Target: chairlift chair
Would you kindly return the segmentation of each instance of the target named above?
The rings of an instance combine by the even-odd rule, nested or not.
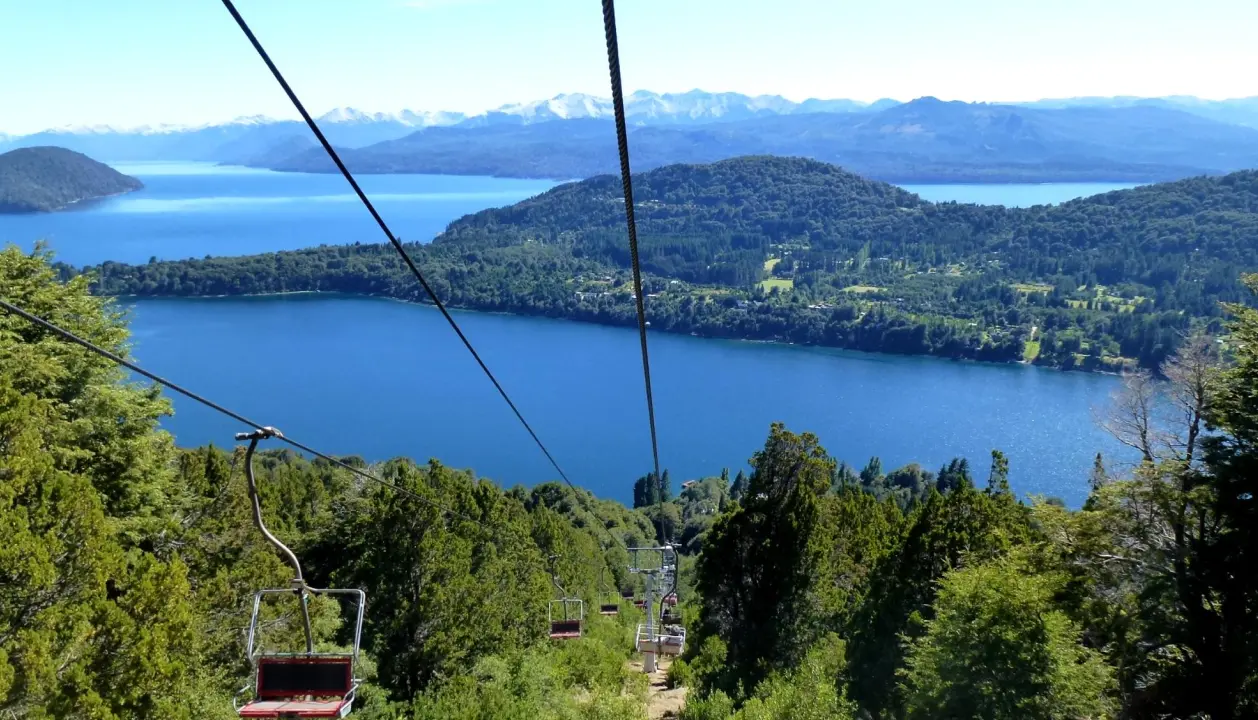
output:
[[[577,639],[582,636],[584,613],[584,601],[578,598],[569,597],[560,583],[555,565],[558,555],[552,555],[549,559],[551,563],[551,578],[559,597],[548,602],[548,620],[550,627],[549,638],[561,640]]]
[[[635,642],[635,649],[639,652],[651,652],[661,655],[679,655],[684,652],[685,646],[686,632],[684,628],[678,627],[661,628],[654,626],[649,627],[645,624],[638,624]]]
[[[600,592],[599,599],[600,603],[599,608],[600,615],[607,616],[618,616],[619,612],[619,597],[616,593],[611,591],[605,581],[605,575],[606,567],[600,568]]]
[[[550,626],[550,638],[561,640],[576,639],[582,637],[584,612],[584,604],[581,599],[573,598],[563,598],[550,601],[548,608],[548,618]]]
[[[265,719],[296,718],[343,718],[349,716],[360,682],[356,674],[365,606],[365,593],[357,589],[323,589],[310,587],[304,580],[299,562],[295,554],[269,531],[263,521],[252,460],[259,439],[282,437],[278,430],[269,427],[235,435],[237,440],[251,440],[244,460],[255,525],[295,570],[295,577],[288,588],[262,589],[255,594],[247,641],[247,656],[254,669],[252,683],[242,688],[237,698],[251,692],[253,699],[241,705],[238,700],[233,703],[239,717]],[[342,595],[352,598],[356,607],[352,650],[348,653],[315,653],[309,606],[312,597]],[[263,598],[268,595],[290,595],[295,597],[302,617],[306,648],[304,653],[284,653],[264,651],[259,640],[259,619]]]

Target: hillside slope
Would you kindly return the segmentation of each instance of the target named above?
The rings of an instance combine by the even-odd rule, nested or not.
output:
[[[44,212],[58,210],[81,201],[137,190],[144,186],[139,180],[123,174],[80,153],[56,147],[36,147],[14,150],[0,155],[0,213]]]

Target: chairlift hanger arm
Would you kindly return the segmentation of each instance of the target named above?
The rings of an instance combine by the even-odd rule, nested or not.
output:
[[[261,503],[252,462],[259,440],[275,437],[282,438],[282,434],[277,429],[268,426],[248,432],[237,433],[235,437],[237,441],[250,440],[245,459],[245,471],[253,512],[254,524],[266,538],[285,558],[295,571],[295,582],[304,587],[304,579],[300,563],[294,552],[275,536],[265,525],[262,514]]]
[[[294,552],[268,530],[263,520],[261,503],[252,462],[259,440],[275,437],[282,438],[282,433],[275,428],[267,426],[236,434],[235,438],[239,441],[248,439],[250,443],[246,452],[245,467],[248,488],[252,504],[254,524],[272,545],[276,547],[294,569],[295,575],[292,584],[300,606],[306,643],[307,654],[314,653],[313,629],[308,606],[309,594],[318,592],[305,583],[300,563]],[[256,619],[260,594],[255,601],[255,617]],[[251,626],[250,646],[253,642],[253,631]]]

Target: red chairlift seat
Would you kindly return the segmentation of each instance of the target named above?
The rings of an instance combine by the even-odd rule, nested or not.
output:
[[[353,656],[263,656],[258,659],[255,691],[256,699],[239,708],[238,715],[242,718],[278,719],[285,718],[343,718],[349,715],[357,687],[353,680]]]
[[[575,620],[556,620],[551,622],[550,626],[550,638],[563,640],[580,638],[582,634],[581,620],[577,619]]]

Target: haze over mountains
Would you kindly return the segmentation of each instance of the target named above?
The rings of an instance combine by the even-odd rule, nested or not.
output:
[[[1191,97],[1142,98],[1080,98],[1016,104],[945,102],[925,97],[907,103],[812,99],[796,102],[774,95],[753,96],[695,91],[681,93],[634,92],[626,101],[635,170],[681,162],[698,163],[751,154],[804,156],[835,163],[868,176],[894,182],[1158,181],[1258,167],[1258,97],[1214,102]],[[472,117],[458,112],[372,112],[340,107],[321,116],[321,126],[333,144],[345,150],[351,169],[367,173],[409,172],[573,179],[616,170],[611,101],[585,94],[562,94],[546,100],[508,105]],[[0,136],[0,150],[37,145],[58,145],[105,160],[195,160],[295,171],[325,172],[332,168],[302,122],[254,116],[196,128],[160,126],[122,130],[106,127],[63,128],[24,136]]]

